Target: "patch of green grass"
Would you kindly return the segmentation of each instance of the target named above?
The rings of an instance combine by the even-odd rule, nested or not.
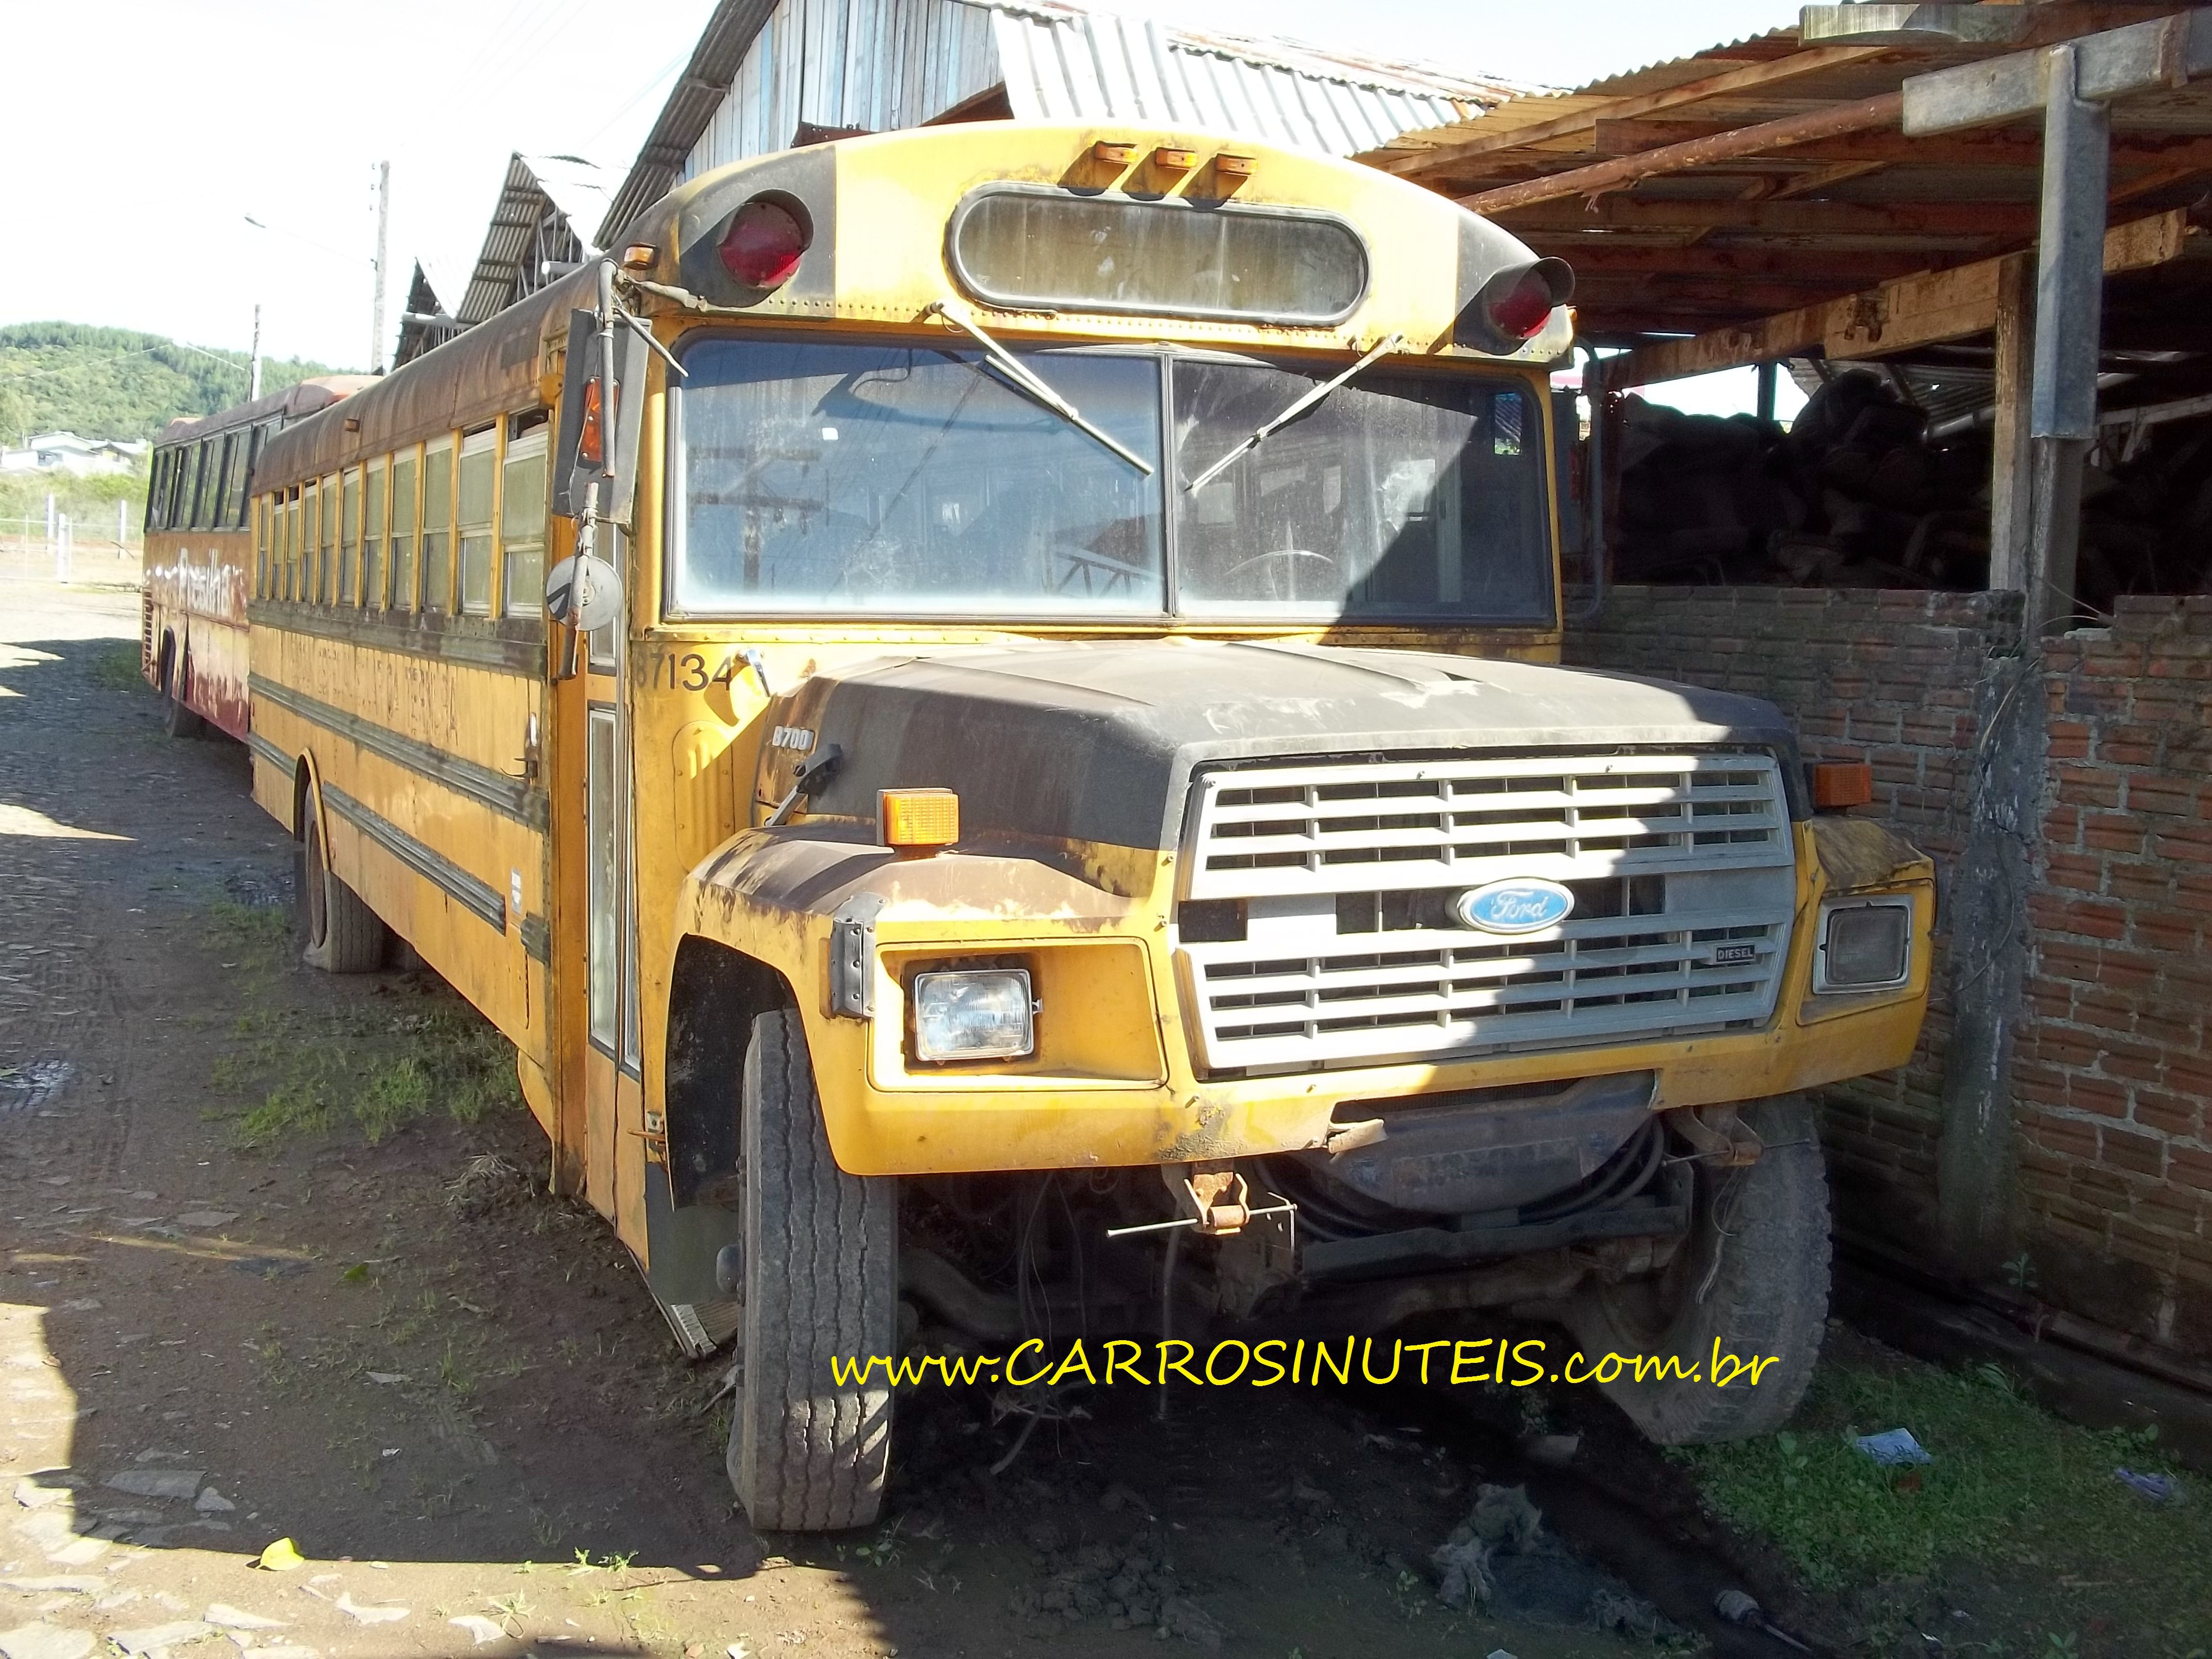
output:
[[[2201,1500],[2154,1504],[2116,1479],[2116,1467],[2171,1474],[2149,1431],[2092,1431],[2058,1420],[2032,1404],[2015,1381],[1995,1365],[1954,1372],[1909,1361],[1887,1370],[1842,1364],[1823,1366],[1789,1431],[1752,1443],[1689,1449],[1671,1454],[1692,1469],[1709,1501],[1735,1527],[1772,1539],[1814,1588],[1832,1591],[1954,1570],[2029,1585],[2091,1579],[2127,1587],[2120,1601],[2147,1626],[2212,1634],[2212,1607],[2193,1591],[2212,1553],[2212,1506]],[[1881,1468],[1852,1444],[1855,1436],[1908,1427],[1934,1461],[1912,1471]]]
[[[440,992],[419,1010],[395,1016],[385,1006],[362,1004],[272,1017],[246,1016],[232,1024],[233,1047],[210,1066],[210,1085],[230,1096],[261,1094],[259,1103],[231,1115],[233,1139],[244,1150],[263,1149],[298,1136],[325,1134],[350,1123],[369,1144],[381,1143],[414,1121],[440,1113],[465,1124],[520,1103],[512,1047],[488,1022],[450,992]],[[204,912],[210,930],[225,952],[234,951],[248,976],[273,975],[289,951],[289,928],[278,913],[225,903]]]
[[[230,900],[220,900],[202,908],[199,913],[210,942],[228,956],[237,952],[240,965],[266,969],[279,965],[289,951],[292,927],[288,911],[280,906],[249,906]]]
[[[149,692],[153,690],[142,673],[140,653],[137,646],[106,646],[90,658],[87,669],[92,683],[104,690],[128,691]]]

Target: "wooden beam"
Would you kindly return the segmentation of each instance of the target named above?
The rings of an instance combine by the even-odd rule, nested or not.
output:
[[[1987,585],[1992,590],[2025,590],[2027,586],[2030,519],[2030,476],[2027,410],[2036,264],[2033,252],[2022,252],[2000,259],[1996,295],[1993,452],[1990,557]]]
[[[1614,196],[1584,205],[1547,203],[1498,216],[1508,228],[1521,235],[1543,232],[1729,232],[1776,235],[1936,236],[1967,239],[2033,237],[2039,219],[2036,204],[1923,203],[1877,204]]]
[[[1771,87],[1811,74],[1890,55],[1884,47],[1829,46],[1798,52],[1777,59],[1741,67],[1668,89],[1613,100],[1544,121],[1486,132],[1495,115],[1472,123],[1465,137],[1429,145],[1419,150],[1382,154],[1375,163],[1384,170],[1402,176],[1423,174],[1455,161],[1591,130],[1600,118],[1626,118],[1685,106],[1733,93]]]
[[[1639,349],[1608,364],[1607,384],[1619,387],[1656,382],[1819,350],[1832,359],[1845,360],[1882,356],[1994,330],[1999,318],[2004,258],[1897,279],[1873,290],[1771,316],[1755,324],[1705,333]],[[2189,232],[2185,211],[2177,210],[2112,228],[2106,234],[2104,261],[2107,275],[2163,264],[2179,256]]]
[[[1585,325],[1595,327],[1618,326],[1620,318],[1633,313],[1676,317],[1672,332],[1692,326],[1701,329],[1759,319],[1784,307],[1802,306],[1808,297],[1805,289],[1778,284],[1730,284],[1707,279],[1701,283],[1660,284],[1645,278],[1644,286],[1620,283],[1577,289],[1574,304]]]
[[[1876,161],[1897,165],[2040,169],[2042,152],[2039,131],[2032,126],[2018,125],[1917,137],[1880,131],[1839,137],[1794,147],[1790,160],[1812,162]],[[2115,168],[2160,167],[2191,164],[2212,165],[2212,138],[2185,133],[2124,132],[2114,135],[2112,161]],[[1594,154],[1599,156],[1625,155],[1727,132],[1732,128],[1714,122],[1638,121],[1598,122]],[[1516,160],[1580,164],[1581,157],[1536,155]]]
[[[1771,278],[1815,284],[1832,295],[1839,282],[1869,284],[1926,270],[1927,258],[1913,252],[1843,252],[1828,249],[1705,245],[1689,248],[1613,244],[1603,237],[1586,239],[1571,255],[1578,279],[1587,276],[1661,274],[1736,276],[1750,278]],[[1550,252],[1548,244],[1537,251]]]
[[[1645,179],[1726,161],[1765,155],[1808,141],[1894,126],[1901,117],[1903,94],[1893,93],[1831,106],[1823,109],[1691,140],[1462,198],[1460,204],[1479,214],[1495,214],[1546,202],[1617,191]]]

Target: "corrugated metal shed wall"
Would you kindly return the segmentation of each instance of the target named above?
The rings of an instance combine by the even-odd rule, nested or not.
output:
[[[1517,89],[1395,65],[1365,65],[1287,45],[1214,38],[1140,19],[1070,6],[967,3],[961,0],[780,0],[750,45],[728,91],[687,157],[682,177],[788,146],[799,123],[881,131],[921,125],[1004,82],[1016,118],[1039,119],[1151,119],[1200,125],[1297,149],[1346,156],[1380,146],[1401,132],[1471,118]]]
[[[989,11],[954,0],[781,0],[752,43],[711,121],[690,153],[682,174],[686,179],[731,161],[787,148],[800,122],[879,131],[919,125],[996,84],[1000,79]]]

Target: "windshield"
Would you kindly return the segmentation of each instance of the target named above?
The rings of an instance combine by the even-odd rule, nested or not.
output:
[[[1541,425],[1524,389],[1492,380],[1394,374],[1370,368],[1235,458],[1199,490],[1186,486],[1345,366],[1300,370],[1244,360],[1133,352],[1015,351],[1023,367],[1152,471],[1149,475],[1009,380],[979,349],[722,340],[693,349],[675,404],[669,609],[678,615],[917,615],[1115,619],[1176,613],[1256,620],[1417,619],[1542,623],[1553,616]],[[1172,457],[1161,457],[1164,400],[1171,410]]]
[[[726,342],[696,349],[685,358],[677,496],[682,504],[684,537],[671,581],[672,607],[683,613],[1155,614],[1162,608],[1164,535],[1158,483],[1002,377],[975,350]],[[1145,357],[1062,356],[1024,360],[1086,417],[1158,469],[1158,366]]]
[[[1466,617],[1519,622],[1549,621],[1552,588],[1540,424],[1522,390],[1463,379],[1391,377],[1370,369],[1266,437],[1194,491],[1178,490],[1176,504],[1182,609],[1197,614],[1291,613],[1316,617]],[[1173,388],[1177,475],[1194,480],[1339,369],[1303,371],[1243,363],[1181,362],[1174,368]]]

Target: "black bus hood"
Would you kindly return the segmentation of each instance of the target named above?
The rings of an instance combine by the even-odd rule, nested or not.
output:
[[[1196,769],[1266,757],[1722,745],[1763,748],[1781,759],[1795,813],[1802,813],[1794,734],[1776,707],[1752,697],[1610,672],[1431,653],[1175,638],[954,648],[924,655],[876,659],[815,675],[772,706],[775,736],[763,746],[756,798],[774,804],[791,789],[799,768],[837,746],[840,759],[824,781],[817,772],[805,804],[807,813],[873,823],[878,789],[943,786],[960,795],[963,845],[1076,841],[1165,850],[1178,845],[1188,777]]]

